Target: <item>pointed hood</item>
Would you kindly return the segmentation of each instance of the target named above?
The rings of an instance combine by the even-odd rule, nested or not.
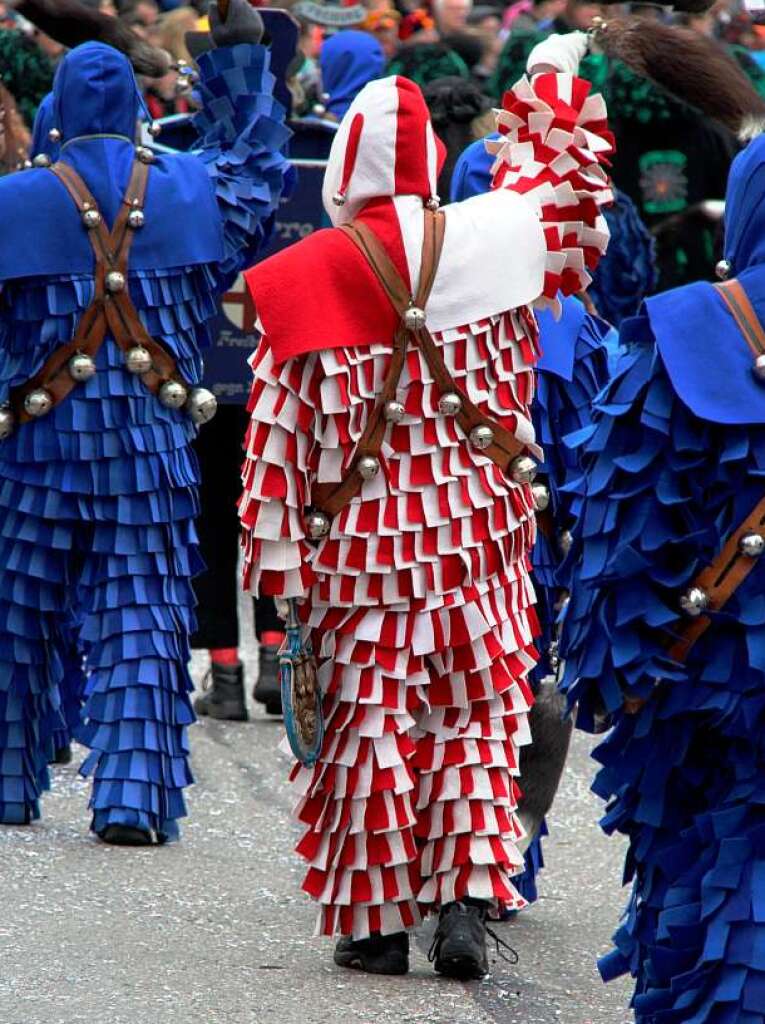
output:
[[[355,30],[343,30],[330,38],[323,44],[320,59],[323,91],[326,95],[325,103],[327,111],[339,119],[343,117],[351,103],[364,86],[382,75],[385,67],[385,58],[381,45],[375,37],[366,32]]]
[[[726,196],[725,213],[725,257],[732,266],[731,276],[737,276],[751,267],[765,264],[765,135],[759,135],[734,160],[730,171]]]
[[[60,64],[55,77],[53,92],[53,126],[61,132],[63,145],[81,136],[99,135],[118,135],[133,142],[140,108],[140,101],[136,82],[129,59],[113,48],[99,43],[86,43],[70,51]]]
[[[372,82],[365,86],[350,106],[334,138],[324,179],[323,200],[325,210],[335,226],[351,221],[371,199],[413,196],[425,201],[436,194],[437,177],[445,156],[445,149],[433,131],[428,110],[419,87],[409,80],[394,76]],[[345,202],[338,206],[332,199],[341,195]]]

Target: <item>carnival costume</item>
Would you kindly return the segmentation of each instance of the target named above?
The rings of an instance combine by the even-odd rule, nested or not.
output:
[[[649,299],[641,316],[623,325],[622,337],[630,347],[581,441],[585,472],[577,488],[572,597],[564,625],[565,693],[579,707],[578,722],[591,729],[609,715],[614,728],[593,755],[601,766],[593,788],[609,803],[603,827],[629,837],[626,876],[634,886],[613,952],[600,963],[605,979],[630,971],[637,980],[633,1003],[638,1024],[763,1024],[765,1017],[765,584],[765,202],[765,137],[753,142],[733,163],[726,201],[726,260],[731,279],[722,285],[695,284]]]
[[[193,624],[191,577],[199,568],[195,532],[197,465],[189,447],[197,426],[211,412],[208,396],[197,390],[208,317],[242,265],[251,262],[271,225],[287,166],[280,152],[287,138],[282,109],[273,99],[268,50],[240,39],[260,38],[256,25],[242,17],[239,0],[232,0],[226,22],[212,14],[217,47],[200,59],[199,156],[157,156],[133,145],[140,100],[128,59],[110,47],[90,42],[70,52],[60,66],[53,90],[54,133],[62,152],[53,168],[36,168],[0,181],[0,400],[0,570],[0,822],[25,823],[39,816],[38,798],[48,784],[46,764],[52,733],[61,728],[60,697],[75,622],[78,652],[85,657],[84,708],[77,738],[92,749],[80,771],[93,776],[92,829],[110,841],[139,842],[175,838],[184,808],[182,790],[190,781],[186,727],[191,723],[188,633]]]
[[[324,184],[325,208],[338,228],[322,231],[254,268],[247,276],[265,336],[252,360],[254,377],[241,506],[248,588],[304,601],[301,612],[318,658],[327,730],[317,765],[294,769],[304,835],[297,848],[310,865],[303,887],[321,904],[317,932],[345,936],[335,953],[353,964],[354,940],[398,935],[418,925],[423,913],[439,907],[467,920],[466,900],[523,905],[510,879],[522,866],[517,803],[518,748],[528,742],[529,672],[534,665],[537,624],[527,559],[536,534],[531,481],[538,451],[530,418],[538,329],[527,304],[584,287],[608,239],[597,207],[611,196],[599,159],[611,150],[602,101],[571,73],[521,80],[499,115],[496,190],[434,213],[439,150],[419,88],[404,78],[387,78],[368,85],[351,105],[333,144]],[[552,41],[545,61],[573,72],[586,45],[583,37]],[[443,930],[436,938],[436,967],[447,972]],[[311,280],[297,298],[292,283]]]

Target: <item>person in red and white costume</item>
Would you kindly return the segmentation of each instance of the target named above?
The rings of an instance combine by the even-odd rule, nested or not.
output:
[[[326,171],[323,200],[334,225],[261,263],[246,274],[264,335],[250,362],[254,373],[241,502],[246,587],[255,592],[298,599],[318,659],[327,728],[320,759],[312,769],[297,764],[291,776],[300,794],[297,816],[306,829],[297,849],[309,865],[303,888],[321,904],[317,933],[339,936],[335,962],[381,973],[401,973],[408,968],[408,934],[428,912],[441,911],[433,951],[437,971],[467,978],[487,970],[485,920],[492,905],[523,906],[511,879],[523,867],[516,843],[524,834],[517,818],[519,746],[530,742],[527,715],[532,700],[526,677],[535,660],[536,620],[528,557],[536,534],[532,487],[516,463],[506,472],[471,443],[447,408],[419,346],[410,345],[380,451],[380,469],[330,522],[326,537],[308,536],[313,488],[343,481],[387,374],[399,318],[360,251],[338,226],[355,220],[372,229],[413,296],[417,290],[427,204],[431,209],[442,150],[417,85],[394,76],[365,86],[340,124]],[[575,73],[588,41],[582,33],[547,38],[531,55],[528,76],[506,95],[498,119],[494,191],[445,207],[445,237],[439,268],[426,306],[427,326],[455,383],[486,416],[516,434],[528,456],[538,455],[529,411],[539,350],[531,304],[556,305],[558,293],[582,291],[608,239],[599,207],[612,199],[603,163],[612,148],[604,104]]]

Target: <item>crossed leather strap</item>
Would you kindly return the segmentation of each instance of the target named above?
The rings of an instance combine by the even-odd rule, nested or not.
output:
[[[756,566],[760,559],[744,553],[739,546],[742,538],[752,533],[765,537],[765,497],[763,497],[744,520],[728,537],[715,559],[694,578],[690,586],[704,591],[708,600],[707,609],[720,612]],[[714,285],[728,307],[755,358],[765,354],[765,332],[741,284],[735,280]],[[675,661],[684,663],[694,645],[713,623],[708,614],[692,618],[684,618],[675,632],[666,653]],[[625,710],[634,714],[647,702],[643,699],[628,698],[625,702]]]
[[[149,168],[145,163],[135,160],[128,187],[111,233],[107,228],[94,198],[77,172],[66,163],[57,163],[48,169],[58,177],[75,204],[81,217],[92,211],[99,215],[98,223],[86,230],[95,255],[95,292],[93,300],[82,316],[72,341],[56,349],[35,376],[25,384],[11,391],[10,404],[18,423],[23,423],[35,418],[26,411],[24,403],[26,395],[42,387],[51,395],[53,406],[59,404],[79,384],[68,371],[69,360],[79,352],[94,359],[109,331],[123,353],[139,345],[147,348],[152,360],[152,368],[140,378],[149,391],[156,394],[164,383],[170,379],[179,380],[175,359],[148,334],[130,298],[127,285],[128,257],[135,230],[129,223],[130,212],[143,208]],[[113,272],[123,274],[124,286],[121,291],[109,292],[106,282],[107,275]]]
[[[385,415],[385,404],[394,400],[409,346],[413,344],[420,348],[440,395],[455,394],[460,398],[461,408],[454,418],[467,436],[477,426],[489,426],[493,432],[493,442],[482,452],[505,471],[512,460],[524,450],[524,446],[513,433],[480,411],[453,379],[436,344],[426,326],[416,329],[407,328],[404,319],[406,311],[413,307],[424,311],[436,277],[444,240],[445,219],[443,214],[425,210],[424,215],[424,232],[419,284],[416,295],[412,296],[380,241],[371,229],[361,222],[352,222],[340,228],[362,253],[401,319],[394,338],[391,360],[382,388],[356,447],[351,469],[342,482],[314,485],[312,492],[312,506],[330,516],[337,515],[359,492],[365,480],[357,469],[359,460],[365,457],[378,458],[388,424]]]

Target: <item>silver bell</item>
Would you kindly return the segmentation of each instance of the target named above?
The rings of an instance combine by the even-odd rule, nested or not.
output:
[[[147,373],[152,367],[152,358],[150,353],[143,345],[136,345],[128,350],[125,356],[125,362],[126,368],[130,373],[140,375]]]
[[[101,221],[101,216],[98,210],[92,209],[85,209],[82,215],[82,221],[85,227],[90,230],[98,227]]]
[[[403,404],[395,400],[392,400],[385,403],[384,410],[384,416],[387,422],[396,423],[396,424],[401,422],[405,414],[405,408]]]
[[[709,607],[709,598],[706,592],[700,587],[692,586],[680,599],[680,607],[689,617],[698,617]]]
[[[187,411],[194,423],[201,425],[208,422],[215,416],[217,409],[217,400],[215,395],[209,390],[203,387],[196,387],[191,390],[186,406]]]
[[[759,355],[752,366],[752,371],[757,380],[762,383],[765,383],[765,355]]]
[[[537,483],[532,486],[532,494],[536,511],[543,511],[547,509],[550,503],[550,493],[547,486],[541,483]]]
[[[318,117],[323,117],[327,113],[327,109],[325,105],[321,103],[315,103],[312,109],[312,113]]]
[[[339,191],[333,195],[332,200],[333,204],[338,207],[342,207],[346,202],[346,197]]]
[[[438,210],[440,206],[440,197],[434,194],[427,200],[425,204],[427,209],[434,212]]]
[[[12,434],[15,426],[15,418],[11,410],[7,405],[0,407],[0,440],[4,440]]]
[[[423,310],[415,306],[411,306],[405,311],[403,319],[405,327],[411,331],[417,331],[423,329],[426,324],[426,315]]]
[[[537,464],[530,456],[520,455],[513,459],[510,465],[512,479],[518,483],[533,483],[537,472]]]
[[[492,428],[487,425],[480,425],[475,427],[470,431],[469,440],[474,447],[480,450],[485,450],[493,443],[494,435]]]
[[[50,393],[44,388],[37,388],[26,395],[24,402],[24,407],[29,416],[37,418],[45,415],[53,408],[53,399]]]
[[[54,127],[49,130],[48,135],[49,140],[55,143],[61,142],[62,135],[60,130]]]
[[[128,215],[128,224],[133,229],[139,229],[143,227],[145,222],[145,216],[143,210],[139,209],[132,209]]]
[[[716,263],[715,270],[716,276],[721,280],[726,280],[728,277],[732,268],[729,260],[722,259]]]
[[[32,165],[37,168],[45,168],[50,167],[52,162],[50,156],[44,153],[40,153],[35,155],[32,161]]]
[[[188,391],[184,384],[178,381],[172,380],[167,380],[160,389],[158,397],[161,404],[170,409],[180,409],[186,404],[188,397]]]
[[[125,287],[125,277],[120,271],[111,271],[106,274],[105,283],[107,290],[111,293],[117,293],[123,291]]]
[[[378,459],[371,456],[362,456],[356,464],[356,468],[363,480],[371,480],[377,475],[380,469],[380,463]]]
[[[318,511],[313,511],[306,518],[306,528],[309,538],[316,540],[324,537],[330,532],[330,519],[325,513]]]
[[[96,365],[92,357],[84,353],[77,353],[70,358],[68,365],[68,370],[72,378],[76,381],[81,382],[85,382],[91,379],[96,373]]]
[[[152,164],[155,160],[155,155],[148,147],[138,146],[135,151],[136,158],[143,163],[148,164]]]
[[[447,392],[440,396],[438,404],[438,409],[441,414],[447,416],[456,416],[462,410],[462,400],[458,394],[451,392]]]
[[[560,534],[558,540],[558,544],[562,554],[567,555],[571,549],[573,542],[573,536],[570,530],[563,530]]]
[[[155,120],[150,123],[147,127],[147,131],[152,138],[157,138],[161,134],[162,128],[161,124]]]
[[[742,536],[739,541],[739,549],[742,554],[750,558],[757,558],[761,556],[765,550],[765,537],[755,532],[751,532]]]

